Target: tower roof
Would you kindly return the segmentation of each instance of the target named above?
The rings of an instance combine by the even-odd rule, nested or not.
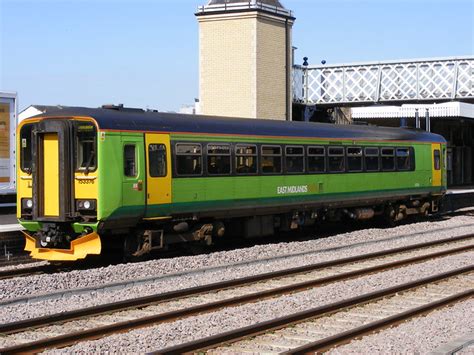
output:
[[[212,5],[223,5],[227,3],[228,4],[243,3],[247,2],[251,3],[253,1],[238,0],[210,0],[207,5],[209,6]],[[253,2],[281,8],[284,8],[280,1],[276,0],[256,0],[255,2],[254,0]]]
[[[210,13],[252,11],[261,11],[293,19],[292,12],[284,7],[280,0],[208,0],[206,6],[199,6],[196,15],[198,16]]]

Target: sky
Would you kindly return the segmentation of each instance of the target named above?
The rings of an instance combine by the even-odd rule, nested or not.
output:
[[[124,104],[129,107],[151,108],[163,111],[176,111],[183,105],[193,103],[198,96],[199,69],[198,64],[198,24],[194,15],[198,5],[204,5],[207,0],[0,0],[0,91],[18,91],[20,110],[32,104],[99,107],[103,104]],[[285,7],[293,11],[296,21],[293,30],[293,46],[297,47],[296,64],[302,64],[302,58],[307,55],[310,64],[318,64],[324,59],[328,64],[420,58],[474,55],[474,0],[281,0]]]

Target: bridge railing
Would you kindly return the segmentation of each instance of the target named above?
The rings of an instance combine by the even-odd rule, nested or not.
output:
[[[474,57],[460,57],[392,62],[383,62],[355,64],[311,66],[293,66],[293,102],[309,105],[331,105],[365,103],[423,102],[446,101],[460,99],[474,99]]]

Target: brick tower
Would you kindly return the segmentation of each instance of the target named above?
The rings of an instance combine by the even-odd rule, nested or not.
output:
[[[207,5],[201,6],[196,14],[199,24],[200,105],[202,114],[240,117],[291,120],[291,91],[292,45],[291,34],[294,18],[291,11],[287,10],[278,0],[210,0]]]

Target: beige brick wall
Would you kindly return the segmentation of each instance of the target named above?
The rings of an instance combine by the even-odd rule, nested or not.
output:
[[[283,19],[278,18],[255,13],[231,14],[199,16],[200,56],[200,105],[202,114],[239,117],[285,119],[286,112],[285,77],[285,27]]]
[[[278,22],[264,18],[258,18],[257,27],[257,117],[262,118],[268,118],[286,120],[286,102],[287,98],[286,93],[286,38],[285,23],[278,20]]]

